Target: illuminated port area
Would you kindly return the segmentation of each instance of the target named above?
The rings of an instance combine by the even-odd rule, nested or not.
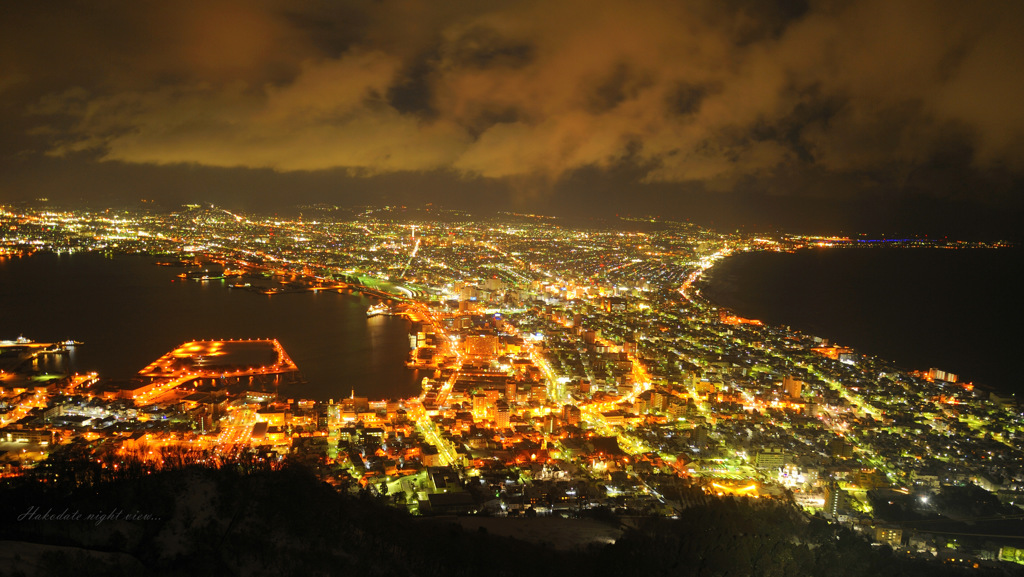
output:
[[[168,353],[139,372],[148,382],[131,391],[131,399],[143,404],[160,400],[167,401],[183,385],[192,384],[194,388],[206,379],[212,387],[246,384],[251,388],[269,384],[278,385],[284,382],[295,382],[300,379],[297,368],[277,340],[210,340],[189,342]]]
[[[140,371],[139,375],[156,379],[170,378],[179,379],[189,376],[196,378],[223,378],[254,377],[262,375],[279,375],[297,372],[297,368],[277,340],[231,340],[225,341],[211,340],[189,342],[168,353]]]
[[[294,222],[193,206],[171,214],[0,212],[3,258],[19,258],[37,251],[107,251],[159,253],[163,262],[194,269],[216,266],[237,281],[215,281],[273,296],[292,291],[358,291],[374,299],[366,323],[381,315],[402,315],[411,322],[407,363],[425,375],[420,394],[395,401],[356,396],[326,400],[302,399],[300,371],[276,340],[188,341],[141,370],[134,381],[117,383],[95,375],[47,375],[33,355],[47,347],[10,344],[1,373],[5,476],[27,475],[57,447],[85,441],[105,475],[115,477],[127,467],[155,470],[173,463],[279,465],[289,459],[302,461],[339,491],[374,495],[414,514],[483,513],[496,516],[573,515],[599,507],[636,515],[675,515],[706,496],[770,500],[847,525],[875,540],[917,552],[937,549],[940,537],[901,541],[877,511],[899,502],[922,516],[940,514],[944,495],[973,486],[1007,508],[1024,501],[1024,418],[1014,399],[936,368],[909,372],[826,339],[740,316],[703,300],[697,279],[723,257],[745,251],[793,251],[808,247],[860,250],[881,248],[845,238],[767,237],[724,234],[683,223],[627,221],[608,229],[576,229],[527,214],[480,220],[461,213],[422,212],[413,223],[395,211],[371,209],[341,217],[326,209]],[[995,248],[999,245],[906,239],[890,243],[902,247]],[[278,387],[298,383],[287,396]]]

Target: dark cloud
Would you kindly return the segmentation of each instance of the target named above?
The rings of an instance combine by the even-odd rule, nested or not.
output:
[[[475,25],[459,32],[450,40],[443,45],[440,56],[441,64],[444,68],[493,69],[509,68],[516,69],[527,65],[534,59],[534,48],[530,44],[506,37],[493,28],[482,25]]]
[[[711,87],[700,85],[695,85],[684,81],[678,83],[677,86],[670,90],[667,104],[668,112],[678,115],[683,116],[695,115],[699,112],[700,106],[709,93],[713,91]]]
[[[536,199],[578,186],[577,173],[605,172],[609,183],[675,194],[729,195],[757,189],[770,196],[930,195],[950,199],[953,187],[983,201],[1018,202],[1020,177],[1024,169],[1024,77],[1017,72],[1024,49],[1024,4],[990,1],[966,4],[951,0],[756,1],[752,0],[489,2],[429,3],[417,0],[294,1],[186,0],[174,3],[102,2],[69,1],[13,4],[0,22],[0,150],[20,175],[33,167],[93,162],[166,167],[187,166],[288,173],[322,172],[376,182],[387,174],[444,174],[451,180],[528,191],[513,197]],[[8,182],[0,195],[20,195]]]
[[[620,62],[611,66],[610,71],[600,77],[595,87],[591,90],[584,107],[587,112],[593,114],[603,114],[611,111],[626,101],[637,99],[643,91],[653,86],[654,82],[651,74],[634,68],[624,62]]]
[[[811,3],[806,0],[722,0],[701,7],[704,17],[709,21],[714,23],[739,47],[778,39],[790,25],[807,15],[811,10]]]
[[[432,120],[436,117],[437,111],[432,105],[431,80],[436,53],[432,52],[414,58],[411,62],[407,63],[401,72],[398,80],[388,88],[387,95],[388,102],[394,109],[403,114],[409,114]]]

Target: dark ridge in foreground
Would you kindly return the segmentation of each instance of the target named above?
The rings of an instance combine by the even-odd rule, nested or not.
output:
[[[485,529],[469,531],[450,520],[412,517],[372,499],[343,496],[302,468],[290,465],[281,470],[245,474],[231,469],[185,468],[63,492],[37,483],[0,490],[0,575],[378,575],[451,576],[585,575],[802,576],[926,576],[963,575],[986,576],[1024,574],[1012,565],[971,569],[894,555],[888,548],[872,546],[850,531],[818,519],[807,519],[790,508],[770,502],[721,499],[683,511],[679,519],[598,517],[626,528],[615,544],[596,544],[569,551],[491,534]]]

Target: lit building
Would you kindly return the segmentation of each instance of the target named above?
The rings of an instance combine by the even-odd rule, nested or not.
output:
[[[473,397],[473,408],[472,410],[475,418],[482,419],[486,414],[488,406],[488,399],[486,395],[482,394],[475,394]]]
[[[838,515],[842,495],[837,483],[834,480],[829,482],[828,486],[826,487],[825,494],[824,513],[827,519],[835,519]]]
[[[802,392],[803,382],[791,376],[786,376],[783,382],[783,388],[785,392],[790,398],[795,399],[799,398]]]
[[[495,418],[495,424],[498,429],[505,429],[509,427],[510,417],[510,413],[509,405],[504,401],[498,401],[496,405]]]
[[[498,350],[498,337],[493,335],[466,336],[464,343],[464,349],[467,354],[476,357],[488,359],[492,358],[497,355]]]
[[[505,399],[509,404],[513,404],[517,402],[518,398],[518,385],[516,381],[510,378],[506,383],[505,390]]]
[[[927,374],[929,380],[936,381],[942,381],[954,383],[958,381],[958,375],[934,368],[930,368]]]
[[[882,543],[886,543],[893,547],[898,547],[901,545],[902,537],[902,528],[891,526],[879,525],[874,528],[874,536],[875,540]]]
[[[755,458],[755,467],[761,469],[777,469],[783,467],[785,463],[785,454],[781,448],[771,448],[758,452]]]
[[[581,412],[579,408],[573,405],[567,404],[563,406],[563,420],[570,425],[574,425],[579,424],[581,417]]]

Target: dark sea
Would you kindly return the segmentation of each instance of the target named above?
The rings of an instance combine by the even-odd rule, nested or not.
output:
[[[835,249],[807,249],[793,253],[741,253],[716,265],[702,280],[702,294],[716,304],[733,309],[739,315],[796,329],[895,363],[900,368],[926,370],[933,367],[958,374],[961,380],[1009,393],[1024,394],[1024,373],[1021,369],[1024,315],[1022,278],[1024,271],[1024,249]]]
[[[40,342],[74,340],[84,343],[74,348],[70,362],[76,372],[98,371],[103,378],[128,379],[155,359],[185,342],[198,339],[277,338],[308,382],[281,389],[289,397],[324,400],[355,395],[376,399],[395,399],[419,395],[421,374],[404,366],[409,350],[409,322],[401,318],[381,316],[367,318],[364,311],[374,302],[360,294],[328,292],[305,292],[269,295],[229,287],[229,281],[191,281],[176,277],[187,269],[154,265],[157,258],[86,253],[58,255],[45,253],[21,258],[0,259],[0,340],[24,337]]]

